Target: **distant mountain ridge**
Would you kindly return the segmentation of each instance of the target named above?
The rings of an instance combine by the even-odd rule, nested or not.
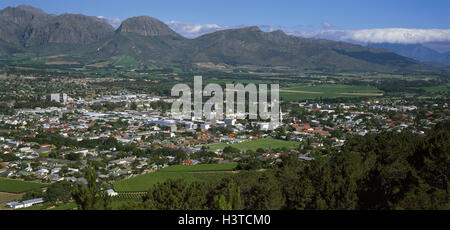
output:
[[[305,38],[287,35],[282,31],[264,32],[255,26],[245,28],[224,30],[206,34],[194,39],[188,39],[178,34],[161,21],[147,16],[134,17],[124,20],[116,31],[102,18],[71,14],[56,15],[46,14],[42,10],[28,6],[20,6],[15,8],[9,7],[0,11],[0,54],[9,55],[20,53],[33,53],[38,56],[63,55],[75,60],[88,60],[99,59],[106,60],[119,56],[128,56],[142,63],[150,63],[163,65],[174,64],[189,64],[206,63],[223,64],[235,66],[249,65],[262,66],[282,66],[295,68],[301,70],[336,71],[416,71],[429,70],[430,68],[412,59],[398,55],[386,49],[361,46],[348,43],[319,39]]]
[[[427,63],[436,63],[448,66],[450,67],[450,52],[441,53],[436,51],[421,44],[405,44],[383,43],[379,43],[375,44],[367,44],[370,46],[375,47],[379,47],[388,49],[400,55],[407,57],[412,58],[419,61]]]
[[[129,18],[122,22],[117,31],[119,33],[135,33],[144,36],[158,36],[165,35],[176,36],[180,36],[166,25],[162,22],[154,18],[147,16],[139,16],[135,17]]]
[[[9,7],[0,11],[0,39],[12,43],[25,46],[33,46],[51,43],[84,44],[92,43],[100,40],[110,35],[114,32],[114,28],[105,21],[96,17],[92,17],[79,14],[72,14],[52,15],[44,13],[42,10],[28,6],[19,6],[15,8]]]

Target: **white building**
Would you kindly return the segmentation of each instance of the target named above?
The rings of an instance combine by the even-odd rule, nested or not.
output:
[[[108,190],[107,191],[108,196],[116,196],[119,194],[112,189],[110,189]]]
[[[55,94],[50,94],[50,101],[53,101],[65,104],[66,102],[67,104],[68,98],[67,94],[63,93],[57,93]]]
[[[225,124],[228,125],[234,126],[236,122],[236,119],[225,119]]]
[[[28,200],[21,202],[10,202],[6,204],[6,207],[17,209],[20,208],[24,208],[32,206],[36,204],[44,203],[44,202],[43,198],[38,198],[36,199]]]

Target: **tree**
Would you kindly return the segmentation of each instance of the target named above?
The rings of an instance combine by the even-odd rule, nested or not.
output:
[[[277,210],[281,208],[284,202],[284,198],[281,191],[280,184],[277,179],[274,177],[273,173],[262,172],[239,172],[243,174],[235,178],[239,187],[241,191],[242,207],[243,209],[252,210]]]
[[[227,154],[240,153],[240,150],[236,148],[231,146],[228,146],[223,149],[223,153]]]
[[[208,189],[206,183],[196,182],[189,184],[182,180],[174,180],[170,179],[162,183],[159,183],[150,189],[144,197],[142,203],[129,203],[123,206],[122,209],[135,209],[139,210],[143,209],[170,210],[198,210],[207,209],[206,202],[207,204],[207,197]]]
[[[89,166],[85,172],[85,177],[87,181],[87,186],[81,183],[76,186],[72,193],[72,197],[73,197],[78,207],[78,209],[83,210],[109,209],[110,209],[111,200],[109,196],[106,192],[102,191],[97,183],[97,175],[93,167]]]
[[[282,193],[286,200],[282,208],[291,210],[294,209],[299,210],[306,209],[310,208],[313,198],[315,191],[311,179],[303,175],[304,169],[304,165],[300,165],[300,167],[294,167],[291,165],[287,165],[278,171],[276,176],[280,179],[281,184],[282,188]]]
[[[49,155],[50,158],[56,158],[54,159],[58,158],[58,154],[59,155],[57,151],[56,150],[52,150]]]
[[[130,106],[131,110],[136,110],[137,109],[137,105],[136,102],[132,102]]]
[[[70,183],[66,181],[62,181],[62,182],[53,183],[48,187],[46,192],[45,193],[45,200],[48,202],[54,203],[61,202],[68,202],[71,198],[72,196],[71,191],[72,193],[72,188]]]
[[[81,155],[76,153],[70,153],[67,155],[67,159],[71,161],[77,161],[81,159]]]
[[[33,199],[40,198],[44,196],[44,194],[41,188],[35,188],[35,189],[28,191],[27,191],[21,199],[22,201],[27,200]]]
[[[187,183],[183,181],[167,181],[154,186],[149,192],[144,202],[126,207],[132,209],[206,209],[231,210],[244,209],[251,210],[286,209],[290,210],[295,209],[383,210],[394,209],[442,209],[446,210],[450,209],[449,180],[450,150],[449,152],[450,122],[446,121],[438,124],[424,135],[420,135],[410,132],[387,132],[362,136],[357,135],[348,139],[343,147],[338,150],[331,148],[326,156],[317,157],[312,161],[301,161],[293,154],[282,155],[274,167],[263,172],[242,172],[219,181]],[[166,148],[152,151],[155,156],[163,156],[174,153]],[[240,168],[249,168],[252,161],[248,161]],[[251,159],[256,158],[247,152]]]
[[[241,208],[240,189],[232,180],[228,185],[227,189],[227,193],[223,194],[217,195],[214,197],[214,201],[216,210],[240,210]]]

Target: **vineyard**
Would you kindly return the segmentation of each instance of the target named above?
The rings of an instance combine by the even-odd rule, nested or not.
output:
[[[270,138],[262,138],[264,139],[259,139],[241,142],[232,144],[223,143],[208,145],[211,150],[223,149],[228,146],[239,149],[239,150],[244,151],[252,150],[255,151],[260,148],[265,149],[272,149],[281,148],[285,147],[289,149],[297,148],[299,144],[298,142],[294,141],[288,141]]]
[[[234,170],[237,166],[239,164],[235,163],[229,163],[227,164],[208,164],[188,165],[176,165],[161,169],[160,172],[192,172],[211,171],[230,171]]]
[[[138,202],[142,201],[143,197],[146,193],[144,192],[132,192],[134,193],[128,192],[124,192],[122,193],[118,193],[118,195],[116,196],[110,197],[112,198],[112,202]]]
[[[143,192],[120,192],[122,193],[118,193],[118,195],[111,197],[111,206],[113,210],[118,210],[122,209],[125,204],[129,203],[138,202],[142,202],[143,200],[143,196],[147,193]]]
[[[179,165],[168,167],[158,171],[115,182],[113,185],[116,192],[145,192],[158,183],[162,183],[169,179],[177,180],[180,179],[188,183],[196,181],[216,181],[228,176],[232,175],[232,170],[236,167],[237,163],[232,163],[228,164],[214,164],[194,165],[190,166],[186,165]]]

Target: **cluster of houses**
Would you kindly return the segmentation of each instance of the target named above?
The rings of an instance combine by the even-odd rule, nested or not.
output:
[[[315,142],[311,144],[315,147],[319,147],[323,146],[323,140],[331,140],[333,145],[340,146],[344,144],[346,135],[360,135],[363,136],[369,133],[378,133],[382,131],[396,131],[400,132],[406,129],[421,134],[427,129],[440,120],[447,119],[449,114],[448,105],[445,103],[441,105],[433,104],[427,106],[439,108],[441,118],[429,116],[421,119],[418,126],[416,120],[416,111],[418,107],[414,105],[404,105],[405,101],[382,101],[374,99],[361,102],[349,104],[341,103],[331,105],[327,104],[290,103],[291,108],[302,108],[307,112],[304,119],[293,118],[286,120],[286,125],[292,127],[291,140],[304,141],[306,136]],[[390,117],[389,112],[395,112],[397,117]],[[332,135],[337,131],[345,135]],[[434,114],[430,110],[429,114]]]
[[[0,159],[0,175],[7,177],[30,177],[41,181],[52,182],[64,180],[73,181],[84,181],[80,172],[87,164],[87,159],[107,162],[105,166],[100,167],[99,178],[110,180],[139,173],[151,172],[167,165],[151,163],[147,157],[124,155],[114,148],[103,150],[90,146],[55,146],[51,139],[44,143],[31,142],[26,140],[35,138],[45,132],[81,143],[85,141],[113,139],[124,145],[133,144],[138,149],[171,148],[183,150],[187,155],[201,151],[201,147],[221,143],[231,144],[274,136],[275,132],[267,131],[266,122],[257,121],[243,122],[233,117],[218,121],[213,116],[203,119],[193,117],[188,120],[176,119],[168,112],[157,111],[150,108],[150,101],[169,100],[145,95],[120,95],[118,96],[105,96],[95,99],[78,99],[61,108],[33,109],[18,110],[14,115],[0,117],[0,129],[12,128],[24,136],[0,136],[0,153],[14,156],[15,160]],[[393,101],[375,99],[354,103],[319,104],[315,103],[288,103],[288,110],[283,114],[281,128],[285,130],[283,136],[277,138],[305,143],[314,149],[324,148],[328,145],[335,146],[343,146],[348,135],[364,135],[385,130],[394,130],[401,131],[405,129],[420,133],[440,120],[448,118],[447,104],[431,104],[421,105],[441,112],[421,119],[419,127],[415,118],[416,105],[411,105],[404,101]],[[138,102],[142,109],[117,111],[93,111],[84,106],[79,107],[74,105],[95,104],[106,100],[116,102]],[[195,159],[188,157],[182,164],[197,164],[206,159]],[[208,160],[223,160],[222,149],[216,149],[216,156]],[[301,108],[304,112],[302,117],[294,116],[288,112]],[[308,152],[303,151],[299,158],[305,160],[312,160]],[[271,153],[261,158],[279,158],[279,153]],[[173,162],[174,156],[167,156],[168,163]],[[230,160],[240,161],[238,156]],[[396,118],[391,116],[392,111],[396,113]],[[67,97],[60,94],[60,99]]]

